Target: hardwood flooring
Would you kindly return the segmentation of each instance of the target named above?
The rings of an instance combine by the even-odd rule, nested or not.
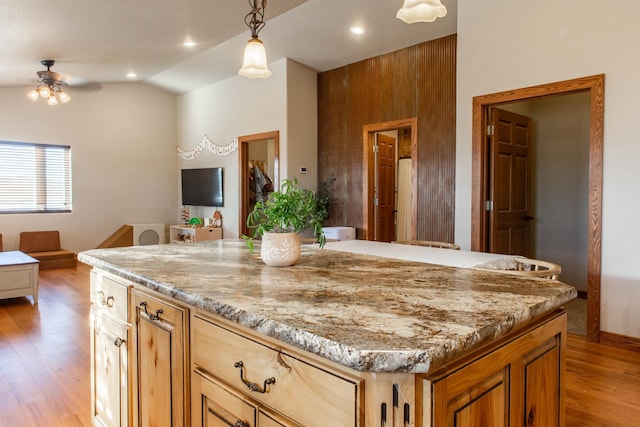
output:
[[[30,297],[0,300],[0,427],[47,427],[90,426],[89,325],[89,267],[80,263],[77,268],[46,270],[40,273],[39,305],[33,306]],[[640,353],[586,342],[583,337],[569,335],[567,353],[566,400],[566,427],[640,427]]]
[[[0,301],[0,426],[13,427],[50,426],[91,426],[90,415],[90,380],[89,357],[90,343],[89,320],[89,269],[85,264],[75,268],[40,271],[39,304],[31,305],[31,297],[9,299]]]

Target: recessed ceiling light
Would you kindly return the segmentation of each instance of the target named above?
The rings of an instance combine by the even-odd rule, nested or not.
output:
[[[185,41],[183,44],[184,47],[191,48],[196,46],[197,44],[197,42],[193,41]]]
[[[356,35],[360,35],[364,34],[365,31],[363,27],[359,26],[353,26],[350,28],[350,32]]]
[[[126,74],[126,77],[129,78],[133,78],[137,77],[137,73],[133,72],[130,72]]]

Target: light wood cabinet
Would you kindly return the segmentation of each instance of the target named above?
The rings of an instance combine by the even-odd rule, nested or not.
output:
[[[180,427],[189,425],[189,387],[186,365],[187,361],[188,311],[182,307],[155,296],[149,292],[132,289],[131,294],[131,304],[133,325],[132,332],[132,365],[133,427]]]
[[[548,314],[522,329],[451,362],[431,373],[372,373],[353,370],[200,309],[189,306],[98,269],[91,272],[91,362],[92,418],[95,427],[302,427],[348,426],[357,427],[472,427],[483,425],[506,427],[564,427],[564,390],[566,314],[560,310]]]
[[[127,311],[129,284],[104,274],[93,271],[91,275],[91,297],[92,304],[90,311],[91,337],[90,341],[91,351],[90,365],[91,373],[91,400],[92,420],[95,427],[129,427],[129,362],[128,345],[130,334]]]
[[[564,426],[563,398],[563,379],[566,323],[564,315],[555,318],[483,355],[431,380],[424,380],[425,397],[432,397],[434,414],[425,413],[425,426],[432,415],[433,426],[473,427],[483,425],[491,426],[538,427]]]
[[[193,373],[192,384],[192,393],[194,404],[192,408],[192,427],[199,427],[297,427],[301,427],[292,421],[288,421],[264,408],[256,401],[211,376],[202,370],[197,368]]]
[[[204,373],[233,388],[238,395],[260,407],[263,412],[264,425],[303,425],[308,427],[333,425],[342,427],[359,426],[361,421],[359,414],[362,382],[360,378],[329,370],[324,366],[318,366],[315,361],[302,355],[240,333],[201,315],[193,315],[191,323],[191,352],[194,371]],[[293,420],[293,424],[284,424],[275,417],[265,416],[268,412],[281,414],[288,419]],[[202,412],[199,407],[200,399],[194,392],[194,414]]]
[[[257,408],[246,400],[241,396],[211,378],[207,379],[203,372],[195,371],[192,380],[192,394],[194,403],[193,407],[192,422],[192,427],[220,427],[225,426],[242,427],[256,427]]]
[[[200,241],[215,240],[223,239],[223,229],[220,227],[199,227],[179,226],[170,226],[170,243],[188,243]]]

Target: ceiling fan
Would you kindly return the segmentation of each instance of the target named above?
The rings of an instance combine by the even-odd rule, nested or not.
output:
[[[48,69],[36,72],[39,80],[36,88],[26,95],[35,102],[40,98],[46,99],[49,105],[56,105],[60,102],[64,103],[68,102],[71,98],[63,89],[69,88],[85,90],[99,90],[103,87],[99,83],[73,76],[59,73],[51,70],[51,67],[55,64],[55,60],[49,59],[44,59],[39,62]]]

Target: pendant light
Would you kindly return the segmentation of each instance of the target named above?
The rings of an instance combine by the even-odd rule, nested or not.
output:
[[[447,10],[440,0],[405,0],[402,8],[398,10],[396,17],[405,22],[410,24],[418,22],[432,22],[439,18],[443,17],[447,14]]]
[[[265,78],[270,76],[271,72],[267,66],[266,52],[263,43],[258,37],[258,33],[265,26],[264,17],[264,12],[266,5],[266,0],[261,0],[261,6],[258,6],[258,0],[249,0],[251,10],[245,17],[245,22],[251,31],[251,38],[247,43],[245,47],[243,65],[237,74],[249,78]]]

